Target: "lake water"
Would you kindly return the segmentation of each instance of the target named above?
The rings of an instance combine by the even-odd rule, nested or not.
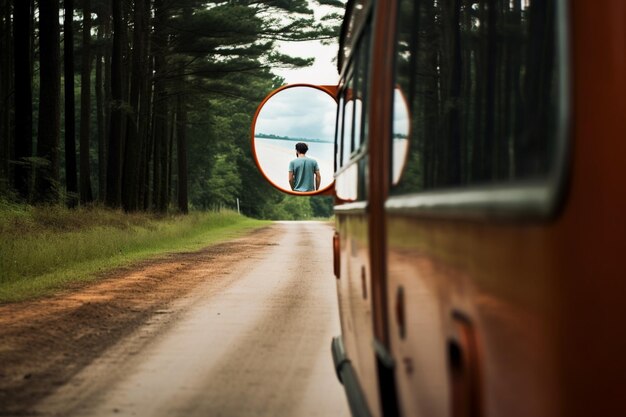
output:
[[[286,190],[290,190],[288,179],[288,170],[289,162],[296,157],[295,150],[295,141],[279,139],[255,138],[255,145],[257,158],[265,175],[278,187]],[[307,143],[309,150],[306,156],[316,160],[320,168],[320,172],[322,179],[320,188],[324,188],[332,183],[333,177],[334,143]]]
[[[332,160],[334,153],[334,143],[330,143],[324,142],[325,143],[314,142],[308,143],[306,142],[309,148],[306,156],[316,159]],[[295,158],[295,146],[298,142],[290,140],[261,138],[255,138],[255,141],[260,144],[275,146],[291,151]]]

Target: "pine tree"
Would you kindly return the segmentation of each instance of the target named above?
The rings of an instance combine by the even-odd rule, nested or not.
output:
[[[90,150],[91,98],[91,64],[92,60],[91,51],[91,0],[83,0],[82,4],[83,8],[82,51],[81,78],[81,101],[80,136],[80,193],[81,203],[89,203],[93,201],[93,197],[91,183]]]
[[[14,43],[14,60],[15,90],[14,94],[15,128],[14,138],[15,142],[15,152],[14,159],[15,163],[13,184],[18,194],[25,200],[29,199],[30,190],[31,168],[29,160],[33,155],[33,122],[32,107],[33,103],[32,92],[32,21],[31,17],[33,5],[33,0],[15,1],[14,10],[13,39]],[[4,73],[3,77],[9,75]]]
[[[111,57],[111,94],[112,102],[109,137],[108,144],[107,167],[106,196],[106,202],[108,206],[118,208],[121,203],[121,170],[123,135],[122,125],[123,81],[122,61],[123,15],[121,2],[113,0],[112,5],[113,33],[113,45]]]
[[[65,168],[67,199],[67,203],[69,207],[75,207],[77,203],[78,184],[77,175],[75,127],[75,108],[74,85],[74,35],[73,24],[74,0],[64,0],[64,73],[65,133]]]
[[[35,201],[40,202],[58,202],[59,174],[60,107],[60,88],[59,41],[60,37],[59,30],[59,0],[47,0],[40,2],[39,7],[40,82],[40,95],[38,127],[36,179]]]

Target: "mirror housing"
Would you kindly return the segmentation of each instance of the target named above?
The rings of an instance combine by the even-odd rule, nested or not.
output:
[[[334,176],[335,130],[337,106],[337,86],[323,86],[308,84],[289,84],[270,92],[259,105],[254,115],[251,128],[251,141],[252,153],[257,167],[266,180],[273,186],[283,192],[294,195],[334,195]],[[290,162],[296,159],[295,145],[299,142],[307,143],[309,150],[306,154],[306,158],[315,160],[318,164],[321,181],[319,189],[311,191],[294,191],[289,182],[289,172]]]

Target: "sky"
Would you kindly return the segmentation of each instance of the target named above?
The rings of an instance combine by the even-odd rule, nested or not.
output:
[[[287,84],[300,83],[306,83],[318,85],[337,85],[339,78],[336,61],[338,50],[338,44],[327,45],[323,45],[318,41],[309,41],[305,42],[293,42],[289,43],[285,42],[281,43],[280,48],[281,52],[292,56],[305,57],[315,57],[314,64],[309,67],[298,69],[275,69],[274,72],[284,78]]]
[[[294,87],[279,92],[266,103],[258,116],[255,128],[255,133],[260,133],[301,138],[318,139],[334,143],[334,135],[336,104],[331,96],[319,90],[308,87]]]
[[[275,69],[274,72],[278,75],[282,76],[287,84],[300,83],[306,83],[318,85],[337,85],[339,80],[336,60],[338,52],[338,44],[339,38],[332,45],[322,45],[320,41],[294,42],[279,42],[280,51],[288,55],[299,57],[314,57],[315,60],[312,66],[305,68],[292,70],[288,69]],[[337,12],[336,9],[318,5],[311,4],[316,19],[320,19],[328,13]],[[340,15],[344,12],[339,11]]]

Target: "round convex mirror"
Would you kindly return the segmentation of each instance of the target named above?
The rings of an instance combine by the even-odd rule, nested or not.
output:
[[[262,173],[269,182],[281,191],[293,194],[317,194],[328,190],[333,184],[334,133],[337,104],[331,93],[320,87],[305,85],[294,85],[280,88],[269,95],[258,108],[252,125],[252,147],[256,163]]]

